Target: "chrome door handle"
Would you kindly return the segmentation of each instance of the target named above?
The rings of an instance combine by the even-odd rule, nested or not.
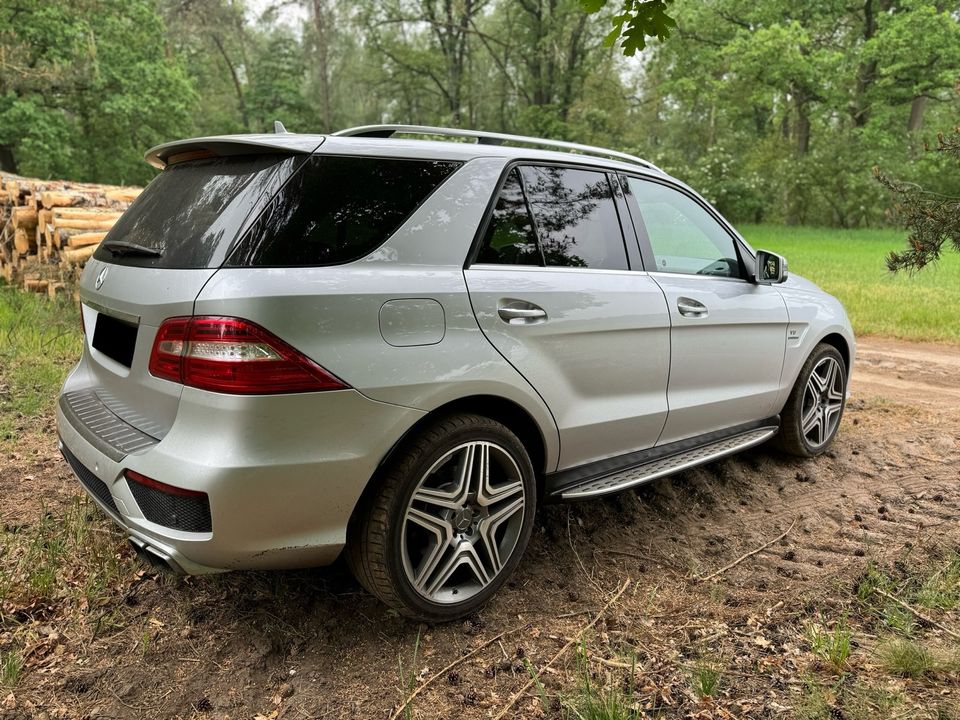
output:
[[[498,307],[498,314],[502,320],[514,325],[521,324],[529,324],[546,321],[547,316],[546,311],[539,307],[532,304],[521,301],[512,301]]]
[[[677,306],[680,313],[683,317],[699,318],[706,317],[708,313],[707,307],[698,301],[687,297],[680,297],[677,302]]]

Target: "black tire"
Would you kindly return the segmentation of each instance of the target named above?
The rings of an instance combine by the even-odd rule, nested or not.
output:
[[[816,346],[802,367],[795,384],[781,414],[781,429],[774,442],[775,446],[786,453],[801,457],[813,457],[826,451],[832,443],[839,428],[845,406],[846,396],[847,368],[841,353],[831,345],[822,342]],[[803,426],[805,403],[808,411],[811,407],[811,389],[807,387],[816,368],[823,367],[822,362],[829,367],[829,359],[836,361],[839,371],[833,393],[839,386],[839,410],[836,414],[835,423],[831,420],[821,442],[815,429],[805,434]]]
[[[515,434],[502,424],[486,417],[472,414],[456,414],[441,419],[420,431],[395,452],[355,512],[348,527],[346,557],[350,569],[359,582],[372,594],[404,616],[427,622],[446,622],[471,614],[486,603],[518,565],[531,535],[536,507],[536,479],[529,455]],[[501,459],[509,456],[520,473],[519,482],[507,482],[511,487],[522,486],[523,510],[515,509],[510,517],[510,543],[515,542],[508,559],[499,558],[501,568],[486,585],[462,602],[450,596],[442,602],[436,602],[417,589],[404,566],[404,557],[412,568],[413,560],[404,543],[404,530],[413,496],[430,469],[452,452],[467,452],[459,448],[477,441],[490,445]],[[448,524],[455,533],[454,519],[463,517],[448,510],[440,510],[451,513]],[[474,546],[483,540],[477,533]],[[451,591],[454,597],[458,591],[455,586]],[[437,538],[436,548],[443,545]]]

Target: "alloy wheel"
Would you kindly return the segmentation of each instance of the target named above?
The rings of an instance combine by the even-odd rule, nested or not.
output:
[[[836,358],[828,356],[819,361],[812,370],[805,388],[801,410],[801,433],[813,449],[819,448],[829,441],[835,431],[840,419],[844,400],[844,376],[840,364]]]
[[[515,551],[523,526],[526,494],[520,468],[508,451],[493,442],[476,440],[461,444],[444,454],[423,475],[412,494],[403,521],[401,538],[403,567],[408,580],[415,591],[429,601],[441,604],[459,603],[471,598],[493,582]]]

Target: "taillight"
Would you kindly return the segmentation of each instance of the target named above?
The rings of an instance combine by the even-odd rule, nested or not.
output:
[[[280,394],[344,389],[348,386],[298,351],[256,324],[238,318],[222,317],[182,317],[165,320],[157,332],[149,363],[149,371],[154,376],[211,391],[233,394]]]
[[[127,479],[149,488],[165,494],[188,498],[205,499],[208,497],[206,493],[183,488],[166,484],[129,469],[125,469],[124,474]]]

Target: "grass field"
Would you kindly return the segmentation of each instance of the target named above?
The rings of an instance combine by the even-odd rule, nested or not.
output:
[[[15,443],[26,432],[38,429],[37,424],[54,406],[57,391],[67,372],[79,357],[81,346],[80,310],[69,301],[50,302],[44,297],[0,284],[0,445]]]
[[[956,253],[948,252],[939,264],[912,275],[901,273],[894,276],[886,270],[884,259],[889,251],[904,247],[905,231],[889,229],[867,229],[847,230],[761,225],[745,225],[740,230],[753,247],[774,251],[787,257],[790,271],[805,277],[840,299],[846,306],[856,333],[888,336],[914,340],[960,342],[960,259]]]

